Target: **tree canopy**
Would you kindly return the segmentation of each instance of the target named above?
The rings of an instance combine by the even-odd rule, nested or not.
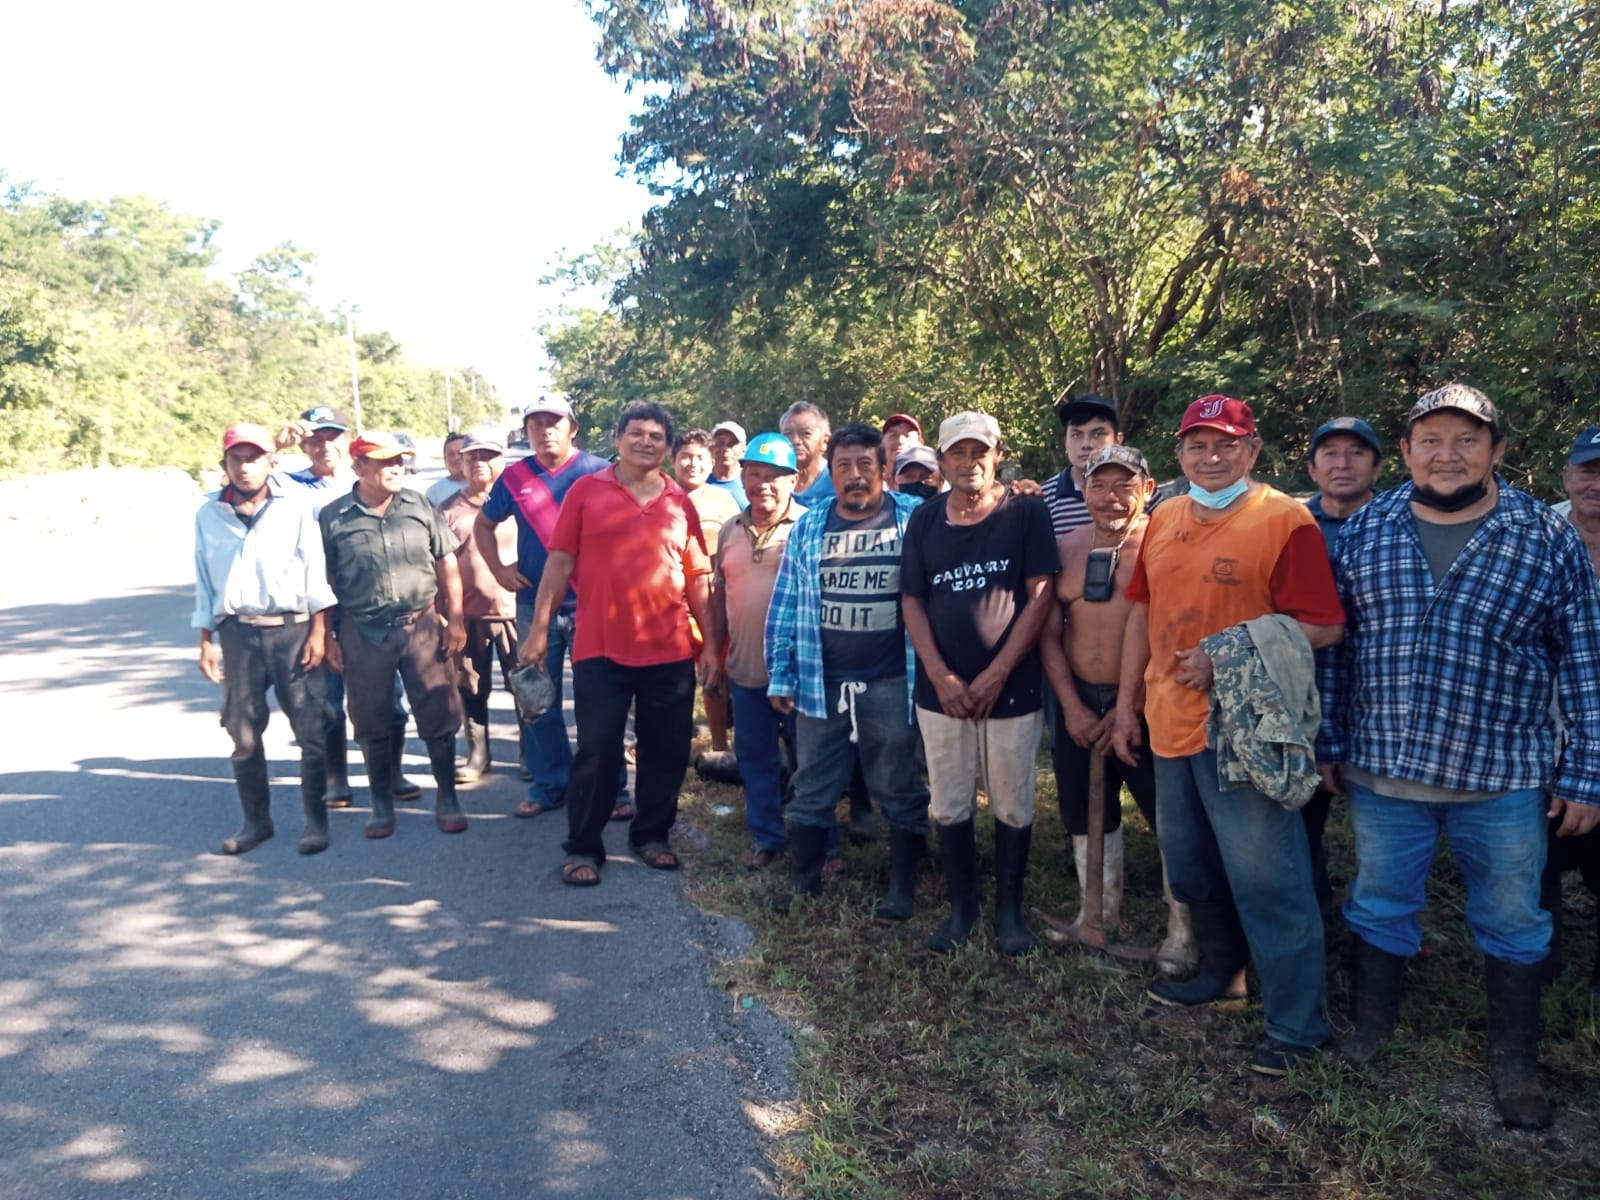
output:
[[[633,240],[573,262],[572,271],[613,281],[608,306],[563,314],[546,333],[558,378],[598,424],[623,400],[654,393],[699,422],[730,415],[764,428],[794,399],[814,400],[838,419],[910,410],[929,420],[969,406],[993,411],[1035,471],[1055,462],[1054,399],[1094,389],[1116,399],[1130,437],[1168,467],[1176,413],[1195,396],[1222,390],[1251,400],[1268,441],[1267,471],[1292,475],[1318,422],[1339,413],[1368,416],[1392,444],[1416,393],[1452,378],[1482,386],[1508,416],[1512,480],[1547,493],[1571,436],[1595,417],[1600,259],[1600,96],[1591,77],[1600,8],[1550,0],[1286,3],[1263,0],[681,0],[591,0],[602,66],[642,96],[620,159],[660,196]]]
[[[275,427],[318,403],[349,408],[350,364],[341,324],[317,308],[307,293],[314,256],[294,245],[274,246],[232,279],[217,270],[216,222],[182,215],[144,196],[84,202],[6,184],[0,175],[0,431],[0,474],[31,473],[72,466],[173,464],[193,470],[216,461],[221,430],[236,421],[257,421]],[[368,427],[444,432],[446,421],[444,375],[411,362],[388,333],[366,332],[357,335],[359,381],[364,419]],[[459,420],[470,423],[502,415],[489,386],[480,382],[474,409],[470,369],[459,373],[453,397]]]

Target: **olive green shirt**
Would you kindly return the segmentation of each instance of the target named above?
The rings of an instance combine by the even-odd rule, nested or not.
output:
[[[413,612],[432,606],[437,592],[436,561],[457,552],[459,541],[422,494],[407,487],[393,497],[382,517],[361,503],[354,488],[349,493],[325,506],[319,518],[330,580],[339,602],[342,625],[355,625],[373,643],[381,642],[395,622]]]

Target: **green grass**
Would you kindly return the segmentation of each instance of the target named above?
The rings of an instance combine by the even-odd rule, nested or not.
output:
[[[1510,1134],[1496,1120],[1486,1076],[1481,968],[1461,914],[1465,894],[1446,853],[1434,870],[1425,953],[1411,968],[1398,1039],[1371,1067],[1359,1072],[1329,1056],[1277,1082],[1254,1076],[1243,1066],[1262,1029],[1258,1002],[1189,1013],[1160,1008],[1143,997],[1149,971],[1052,946],[1020,961],[998,955],[988,929],[948,959],[928,953],[924,943],[945,912],[936,854],[919,878],[917,918],[903,928],[873,925],[871,909],[888,882],[884,847],[846,848],[847,873],[829,880],[823,898],[778,917],[767,906],[786,879],[787,859],[754,876],[737,862],[746,841],[740,790],[702,782],[690,773],[681,818],[706,833],[705,848],[687,854],[689,896],[702,908],[748,921],[757,936],[748,958],[727,967],[726,985],[758,996],[796,1025],[799,1116],[776,1152],[788,1195],[833,1200],[1047,1197],[1594,1197],[1600,1194],[1600,1042],[1586,972],[1595,950],[1593,901],[1569,890],[1568,971],[1546,995],[1544,1079],[1559,1107],[1556,1128],[1543,1135]],[[1027,903],[1069,917],[1076,913],[1076,887],[1049,771],[1042,771]],[[1155,842],[1131,803],[1126,805],[1128,884],[1122,941],[1154,946],[1165,931]],[[1330,997],[1336,1030],[1343,1022],[1345,932],[1335,919],[1329,937]],[[1328,837],[1337,880],[1352,875],[1349,831],[1337,804]],[[992,887],[992,827],[986,814],[979,819],[985,887]]]

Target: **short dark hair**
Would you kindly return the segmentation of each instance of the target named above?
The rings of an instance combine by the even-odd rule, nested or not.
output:
[[[710,451],[712,444],[712,435],[704,429],[696,428],[685,431],[672,442],[671,453],[675,458],[686,446],[694,445],[702,447]]]
[[[836,450],[851,446],[865,447],[875,450],[877,460],[881,466],[886,466],[886,453],[883,446],[881,432],[874,426],[859,422],[850,422],[842,425],[832,432],[825,450],[825,457],[830,466]]]
[[[673,442],[675,434],[675,425],[671,413],[662,405],[653,401],[637,401],[628,404],[618,414],[613,431],[613,437],[620,438],[625,432],[629,424],[635,421],[652,421],[662,426],[669,444]]]
[[[443,445],[447,446],[455,442],[464,441],[467,436],[465,432],[455,431],[447,434],[443,440]]]

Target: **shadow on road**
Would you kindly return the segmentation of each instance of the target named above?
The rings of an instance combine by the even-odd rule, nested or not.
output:
[[[172,701],[189,710],[220,710],[220,688],[206,681],[196,670],[198,635],[186,627],[194,602],[193,586],[166,586],[64,603],[33,604],[0,609],[0,641],[11,655],[46,656],[49,677],[21,676],[0,666],[0,692],[24,693],[41,688],[60,689],[112,685],[119,703],[138,705]],[[139,645],[138,655],[129,655],[129,646]]]
[[[225,758],[213,760],[86,758],[77,772],[20,772],[0,776],[0,822],[51,833],[0,848],[0,1101],[0,1167],[6,1196],[162,1195],[204,1197],[342,1195],[641,1197],[771,1195],[729,1047],[712,1025],[696,918],[659,919],[678,900],[672,880],[619,857],[598,893],[560,887],[554,876],[556,828],[477,816],[468,836],[443,838],[422,809],[403,809],[398,836],[375,844],[358,836],[363,809],[333,814],[333,849],[310,859],[293,852],[300,821],[287,763],[274,762],[276,838],[240,859],[208,852],[239,815]]]

